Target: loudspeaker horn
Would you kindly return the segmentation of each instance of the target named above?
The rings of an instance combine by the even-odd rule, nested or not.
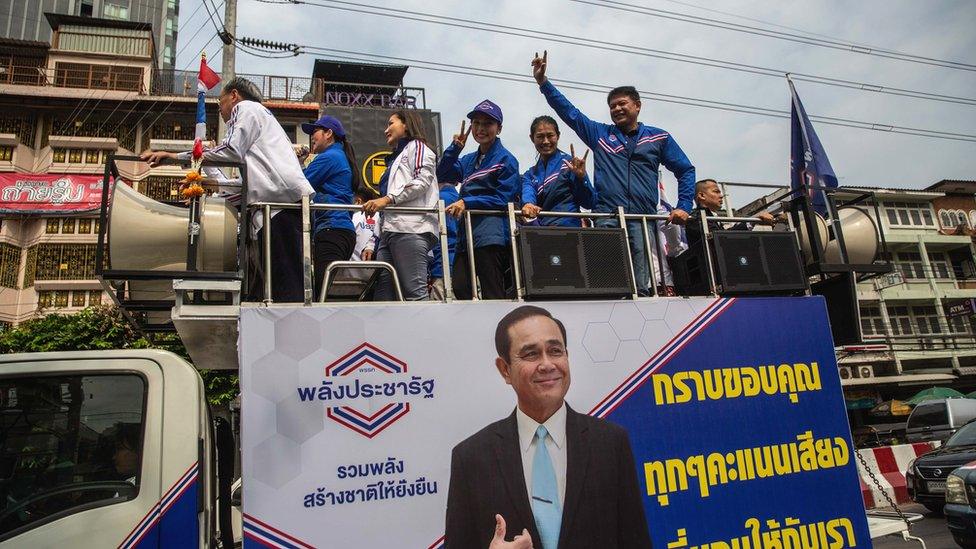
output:
[[[807,234],[807,227],[804,213],[800,211],[799,216],[800,222],[797,228],[797,236],[799,240],[799,244],[806,264],[814,263],[813,246]],[[827,221],[818,213],[814,212],[813,218],[814,226],[819,238],[821,256],[823,256],[828,239]]]
[[[838,215],[848,257],[848,264],[869,264],[874,262],[879,251],[880,243],[876,224],[870,215],[860,208],[849,206],[838,209]],[[825,252],[825,262],[830,263],[842,263],[839,240],[835,238],[828,243]]]
[[[114,186],[109,217],[108,245],[111,268],[117,270],[152,271],[186,270],[188,209],[161,203],[139,193],[122,182]],[[205,271],[231,271],[236,269],[238,212],[222,198],[202,197],[200,201],[201,211],[197,267]],[[129,299],[134,300],[167,300],[173,298],[172,280],[153,280],[149,281],[129,281]],[[152,323],[170,320],[169,312],[149,313]]]

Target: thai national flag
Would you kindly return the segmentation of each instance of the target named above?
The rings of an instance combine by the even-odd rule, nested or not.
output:
[[[197,116],[195,132],[195,139],[202,141],[206,136],[206,120],[205,97],[206,92],[218,85],[221,81],[220,76],[207,66],[205,53],[201,58],[198,80],[198,95]]]
[[[788,79],[792,98],[791,123],[791,185],[793,189],[804,189],[810,198],[813,208],[822,215],[829,217],[824,190],[817,188],[809,188],[812,186],[834,188],[838,187],[838,181],[823,147],[812,126],[793,84],[792,80]]]

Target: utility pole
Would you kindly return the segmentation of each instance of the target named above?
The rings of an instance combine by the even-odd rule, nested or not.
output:
[[[236,59],[236,50],[234,40],[236,36],[237,4],[237,0],[226,0],[225,5],[224,34],[221,38],[224,42],[221,67],[222,85],[225,84],[235,77],[236,73],[235,61]],[[218,142],[222,140],[226,132],[226,124],[222,118],[218,116],[219,121],[218,132]]]

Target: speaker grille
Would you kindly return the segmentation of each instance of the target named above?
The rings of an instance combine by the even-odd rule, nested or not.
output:
[[[726,234],[716,233],[716,246],[722,250],[719,259],[722,275],[723,285],[730,289],[735,287],[764,285],[768,283],[763,265],[761,248],[750,233],[732,234]]]
[[[631,291],[626,252],[627,243],[622,229],[600,229],[523,227],[519,231],[519,247],[526,298],[557,298],[567,296],[586,296],[601,298],[630,295]]]
[[[767,267],[769,275],[769,284],[776,285],[805,286],[805,276],[802,270],[797,268],[797,264],[800,260],[797,254],[797,245],[793,233],[773,233],[764,238],[762,242],[764,253],[767,259]]]
[[[582,243],[585,273],[589,288],[616,288],[629,286],[629,271],[626,262],[626,251],[622,251],[620,245],[621,237],[620,233],[589,232],[585,231],[580,233],[580,239]]]

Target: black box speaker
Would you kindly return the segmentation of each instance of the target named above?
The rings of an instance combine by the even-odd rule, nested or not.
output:
[[[607,228],[586,228],[522,227],[518,234],[522,276],[526,299],[556,299],[566,297],[618,298],[631,295],[632,291],[627,251],[628,244],[623,229]]]
[[[712,263],[720,295],[776,295],[801,293],[807,289],[808,281],[802,265],[794,233],[789,232],[755,231],[712,231]],[[677,257],[670,260],[676,289],[680,295],[706,295],[710,293],[709,286],[708,264],[702,244],[691,248]]]
[[[794,232],[752,231],[714,231],[712,243],[715,251],[717,280],[720,294],[775,294],[804,292],[808,286],[808,279],[804,271]]]

